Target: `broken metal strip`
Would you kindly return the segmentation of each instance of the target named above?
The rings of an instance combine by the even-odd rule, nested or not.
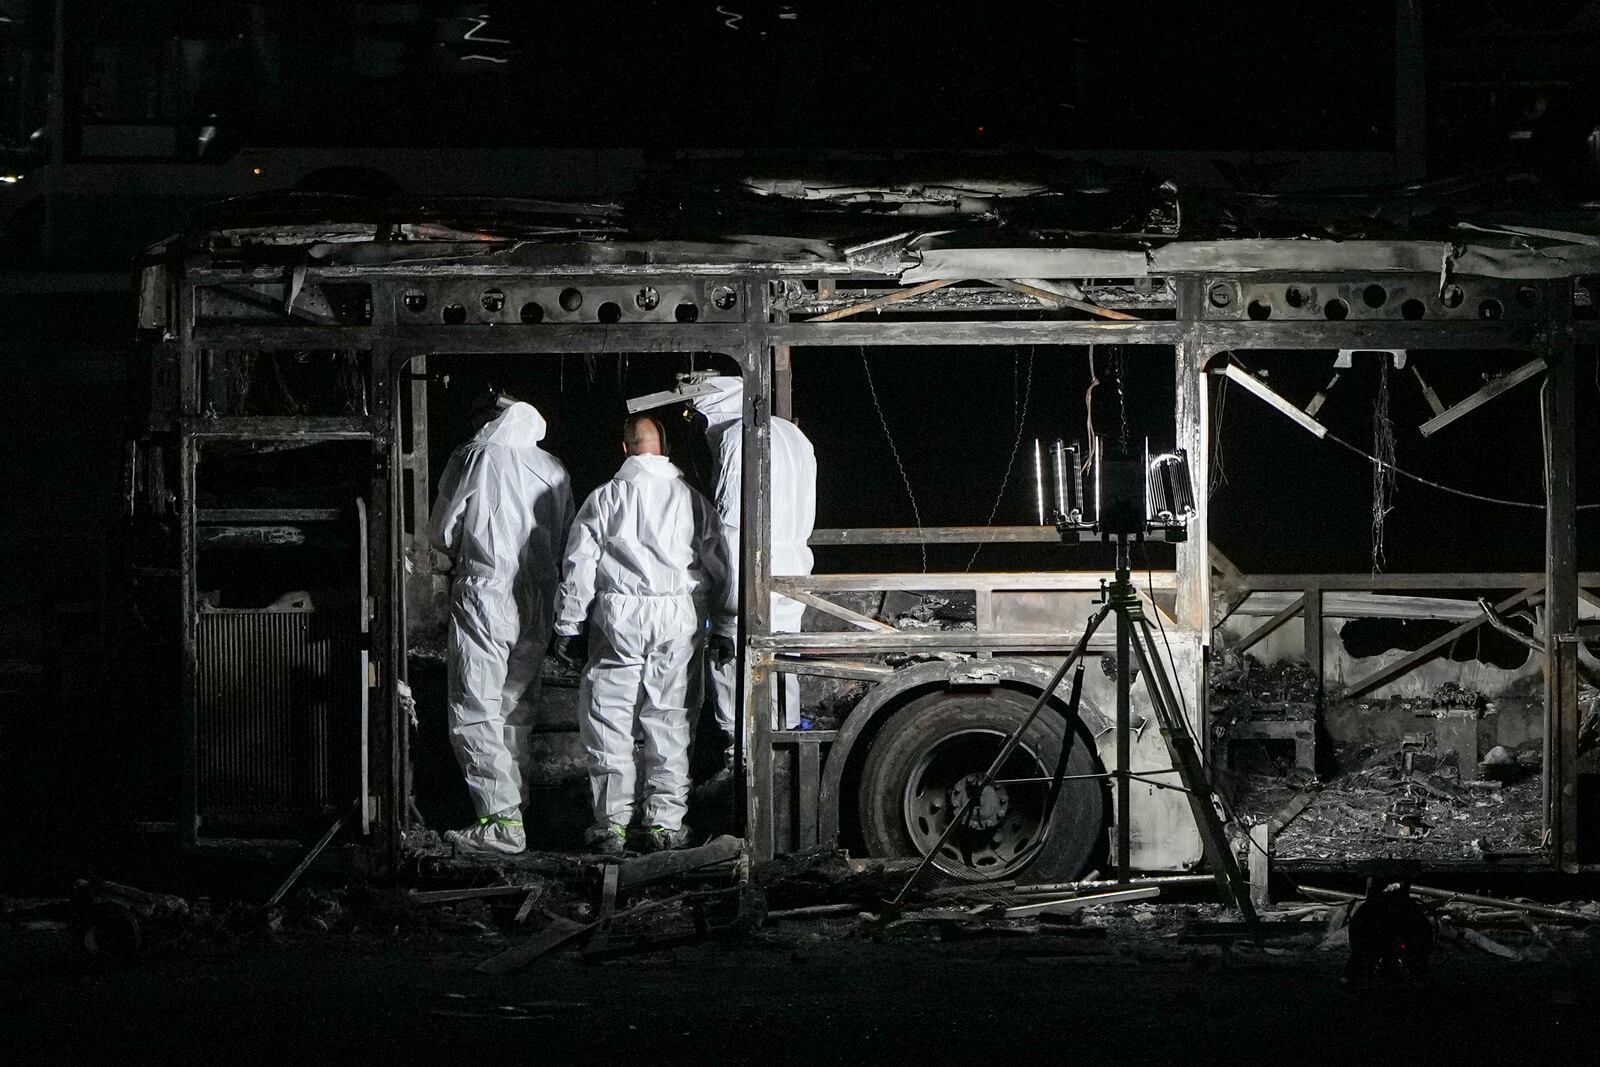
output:
[[[1543,357],[1538,357],[1528,363],[1486,384],[1470,396],[1436,415],[1421,426],[1420,431],[1425,438],[1429,436],[1545,369],[1546,363]]]
[[[1137,320],[1137,316],[1124,312],[1106,308],[1088,301],[1053,292],[1025,282],[1007,279],[982,279],[988,283],[1032,297],[1040,303],[1053,308],[1066,308],[1080,311],[1105,319],[1123,321]]]
[[[1487,622],[1495,629],[1528,649],[1542,658],[1548,653],[1543,640],[1523,633],[1510,625],[1502,616],[1499,611],[1484,598],[1479,597],[1477,603]],[[1576,672],[1590,686],[1600,686],[1600,678],[1579,659],[1576,664]],[[1584,628],[1580,625],[1580,631]]]
[[[1341,378],[1341,374],[1336,370],[1328,382],[1313,398],[1304,409],[1305,414],[1309,417],[1315,418],[1331,392]]]
[[[773,660],[773,670],[783,674],[855,680],[881,681],[894,675],[895,670],[889,667],[862,662],[809,659],[788,655],[778,655]]]
[[[1320,439],[1326,435],[1327,429],[1321,424],[1236,364],[1229,363],[1223,372],[1228,380],[1237,384],[1287,417],[1301,427]]]
[[[1300,614],[1305,605],[1306,597],[1304,593],[1292,599],[1290,603],[1235,644],[1230,650],[1239,653],[1243,653],[1278,629],[1290,619]]]
[[[863,630],[883,632],[897,632],[894,627],[873,618],[857,613],[809,592],[792,589],[787,595],[794,600],[841,621],[846,622]]]
[[[1495,607],[1485,598],[1479,597],[1476,603],[1491,627],[1532,651],[1542,656],[1545,651],[1543,642],[1516,629],[1509,624]]]
[[[808,320],[812,322],[831,322],[908,300],[953,284],[962,279],[948,279],[931,281],[897,290],[888,294],[818,315]]]
[[[1484,623],[1486,619],[1481,615],[1474,619],[1463,622],[1435,640],[1431,641],[1386,667],[1382,668],[1347,686],[1340,695],[1341,699],[1354,699],[1393,681],[1431,659],[1458,639]],[[1542,593],[1545,584],[1540,581],[1497,603],[1494,609],[1503,611]]]
[[[1412,362],[1410,367],[1434,416],[1442,415],[1446,409],[1444,404],[1433,389],[1420,374],[1420,370],[1416,363]]]

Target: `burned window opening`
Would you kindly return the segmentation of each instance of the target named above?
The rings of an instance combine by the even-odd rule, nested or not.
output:
[[[1447,621],[1366,618],[1352,620],[1339,627],[1340,638],[1349,654],[1357,659],[1378,656],[1391,651],[1414,651],[1448,633],[1457,624]],[[1527,663],[1530,649],[1485,624],[1455,641],[1441,654],[1455,662],[1479,662],[1505,670],[1518,670]]]

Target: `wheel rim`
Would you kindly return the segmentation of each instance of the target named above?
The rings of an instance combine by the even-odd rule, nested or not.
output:
[[[932,860],[942,871],[968,878],[997,879],[1009,877],[1033,858],[1047,828],[1044,816],[1048,782],[1014,782],[1019,779],[1042,779],[1051,773],[1042,760],[1026,743],[1020,743],[1001,767],[996,780],[1015,783],[991,785],[978,799],[966,822],[952,831]],[[972,729],[946,735],[928,748],[908,775],[901,800],[905,827],[918,854],[928,855],[1000,751],[1008,735],[998,730]]]

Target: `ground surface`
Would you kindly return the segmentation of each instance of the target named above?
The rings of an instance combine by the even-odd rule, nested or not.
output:
[[[260,1059],[370,1055],[380,1063],[492,1054],[516,1062],[991,1062],[1188,1063],[1427,1062],[1592,1063],[1600,938],[1574,938],[1538,960],[1508,961],[1459,943],[1441,945],[1432,980],[1353,991],[1340,986],[1343,950],[1181,943],[1156,935],[1106,940],[1075,933],[987,934],[953,941],[920,929],[877,943],[851,918],[831,924],[784,922],[736,945],[705,944],[602,963],[550,956],[511,976],[488,978],[471,967],[506,944],[506,934],[468,921],[453,929],[330,935],[170,951],[131,964],[87,970],[73,963],[65,931],[0,925],[0,1039],[13,1063],[159,1058],[168,1061],[224,1054]]]

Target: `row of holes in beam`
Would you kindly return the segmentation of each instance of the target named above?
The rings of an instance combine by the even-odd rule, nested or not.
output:
[[[1362,291],[1362,301],[1368,308],[1379,309],[1388,302],[1388,291],[1381,285],[1371,284]],[[1452,310],[1461,306],[1466,300],[1466,292],[1460,285],[1448,284],[1441,292],[1439,300],[1444,307]],[[1498,298],[1485,298],[1478,303],[1478,318],[1495,321],[1503,316],[1504,306]],[[1332,298],[1323,303],[1323,317],[1335,321],[1347,318],[1350,308],[1344,299]],[[1425,317],[1427,306],[1419,299],[1409,298],[1400,305],[1402,319],[1419,320]],[[1260,321],[1270,318],[1273,310],[1270,302],[1259,297],[1250,301],[1246,309],[1249,318]],[[1531,286],[1524,286],[1517,291],[1517,303],[1528,309],[1538,306],[1541,291]],[[1296,286],[1289,286],[1284,293],[1285,302],[1292,308],[1301,308],[1308,301],[1304,291]],[[1225,306],[1228,300],[1219,305],[1214,297],[1213,306]]]
[[[488,289],[479,297],[479,304],[485,313],[499,315],[505,307],[505,294],[499,289]],[[660,293],[652,286],[644,286],[635,293],[634,303],[642,311],[647,313],[655,310],[660,304]],[[737,302],[737,292],[729,286],[718,286],[711,291],[712,305],[722,311],[731,310]],[[569,286],[558,295],[558,303],[566,313],[575,313],[582,307],[584,300],[583,291]],[[402,304],[409,313],[420,314],[427,310],[428,294],[419,290],[411,290],[402,295]],[[619,323],[623,315],[620,305],[613,301],[605,301],[596,308],[596,318],[601,324]],[[519,321],[529,324],[543,322],[545,315],[544,307],[536,301],[528,301],[519,308]],[[452,303],[444,306],[440,315],[444,324],[455,325],[465,323],[467,316],[464,305]],[[681,323],[692,323],[699,319],[699,306],[693,302],[681,302],[674,308],[674,318]]]

